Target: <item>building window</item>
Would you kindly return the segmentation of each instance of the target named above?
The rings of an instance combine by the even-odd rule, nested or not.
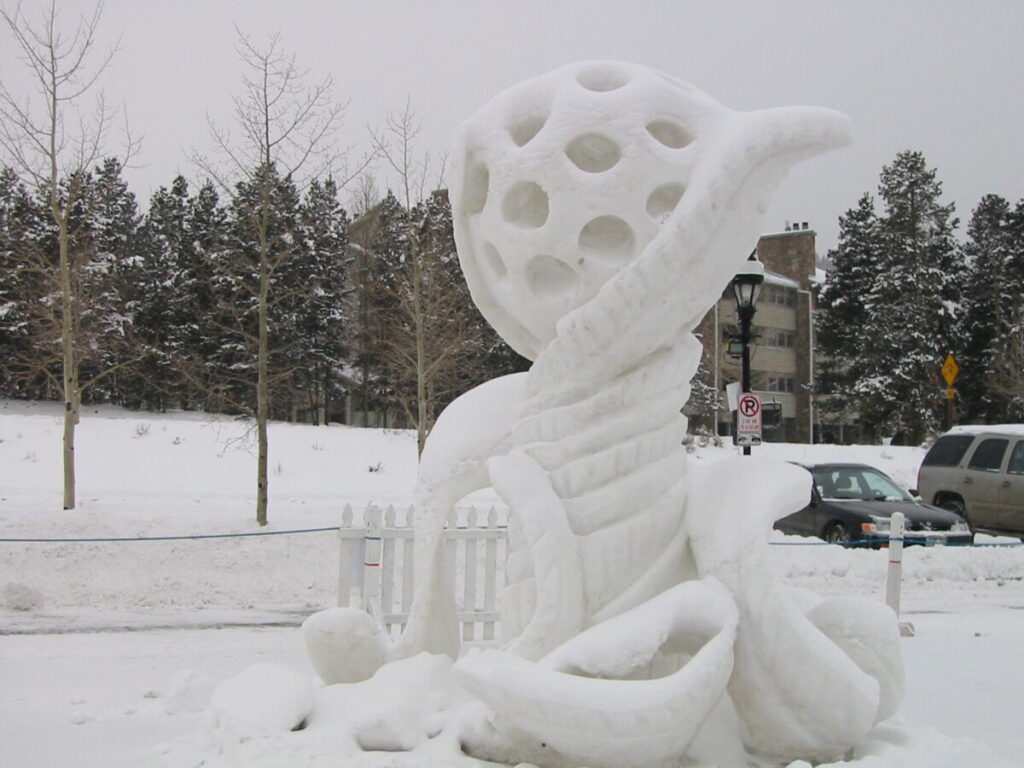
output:
[[[760,301],[764,303],[790,307],[796,307],[797,292],[795,289],[776,285],[765,285],[762,291]]]
[[[765,387],[764,391],[770,392],[789,393],[795,393],[795,377],[778,374],[767,374],[765,377]]]
[[[761,334],[761,340],[764,346],[769,347],[785,349],[791,349],[795,347],[796,337],[795,331],[775,328],[764,328]]]
[[[781,403],[775,402],[765,402],[762,409],[763,428],[767,430],[772,430],[777,429],[782,426],[782,407]]]
[[[796,331],[792,330],[764,327],[754,327],[752,335],[752,341],[765,347],[784,349],[793,349],[796,344]],[[721,324],[720,329],[722,341],[727,342],[738,340],[740,335],[740,330],[738,326],[733,324]]]

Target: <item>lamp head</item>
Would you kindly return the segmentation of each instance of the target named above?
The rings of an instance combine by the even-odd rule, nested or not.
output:
[[[750,255],[744,266],[735,276],[732,283],[734,294],[738,309],[743,310],[751,309],[755,306],[762,285],[764,281],[764,266],[756,257],[756,251],[750,253]]]

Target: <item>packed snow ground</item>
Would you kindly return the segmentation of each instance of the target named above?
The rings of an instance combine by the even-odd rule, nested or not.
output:
[[[258,662],[275,662],[312,676],[297,625],[306,615],[335,603],[338,547],[331,532],[186,541],[59,543],[0,542],[0,766],[196,765],[217,748],[225,765],[234,765],[222,742],[211,743],[209,697],[216,684]],[[79,509],[60,512],[60,411],[55,405],[0,402],[0,538],[92,538],[254,532],[254,450],[244,422],[185,414],[132,414],[109,408],[86,410],[78,431]],[[870,748],[844,766],[944,766],[1024,764],[1019,715],[1024,706],[1024,671],[1018,661],[1024,642],[1024,547],[909,548],[904,569],[903,608],[918,634],[904,641],[909,693],[898,717],[875,730],[888,751]],[[409,504],[415,475],[415,439],[407,432],[275,424],[271,427],[270,530],[336,526],[343,504],[360,510],[369,502]],[[841,549],[773,534],[773,549],[777,569],[788,583],[829,595],[860,594],[883,599],[886,553]],[[871,463],[912,487],[923,451],[915,448],[770,445],[760,452],[801,461],[839,459]],[[442,765],[437,754],[356,756],[330,765]],[[696,465],[732,455],[732,449],[705,448],[690,455]],[[290,765],[287,760],[262,751],[263,765]],[[484,492],[472,500],[482,506],[498,501]],[[982,543],[1009,543],[1013,540],[978,537]]]

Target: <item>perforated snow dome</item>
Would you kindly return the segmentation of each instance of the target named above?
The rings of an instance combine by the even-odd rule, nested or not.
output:
[[[690,174],[702,148],[702,140],[729,111],[685,82],[641,66],[615,62],[585,62],[565,67],[505,90],[461,126],[456,138],[452,189],[456,234],[461,262],[474,299],[487,319],[516,350],[532,360],[554,335],[557,320],[593,297],[608,278],[637,257],[685,195]]]

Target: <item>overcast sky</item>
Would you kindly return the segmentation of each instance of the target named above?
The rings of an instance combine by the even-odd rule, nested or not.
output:
[[[1019,0],[891,0],[856,2],[636,0],[405,0],[107,0],[102,25],[102,38],[122,44],[102,83],[108,98],[125,104],[133,128],[145,137],[129,178],[144,207],[151,192],[180,173],[195,179],[188,150],[207,146],[206,114],[226,120],[243,72],[235,50],[235,24],[261,41],[274,31],[315,77],[332,73],[339,98],[350,99],[342,140],[361,149],[368,147],[367,125],[378,124],[409,97],[422,122],[421,150],[445,152],[455,127],[496,93],[517,82],[570,62],[587,59],[617,59],[648,65],[689,81],[727,106],[742,110],[801,104],[828,106],[846,112],[853,122],[854,145],[800,165],[780,188],[765,220],[765,231],[781,231],[786,220],[810,221],[822,252],[835,245],[838,215],[854,205],[862,192],[875,190],[880,169],[902,149],[921,149],[965,221],[983,193],[998,193],[1014,202],[1024,196],[1024,152],[1022,148],[1024,48],[1024,3]],[[0,76],[13,92],[30,87],[6,36],[0,41]],[[60,11],[69,22],[94,3],[60,0]],[[41,0],[23,0],[23,9],[34,18]]]

